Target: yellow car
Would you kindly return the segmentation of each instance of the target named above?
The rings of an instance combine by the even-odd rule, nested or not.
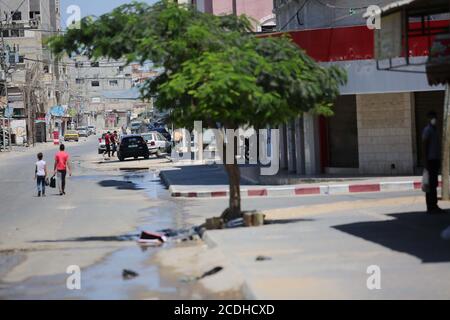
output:
[[[73,130],[70,130],[66,132],[64,136],[64,141],[74,141],[78,142],[79,140],[79,135],[77,131]]]

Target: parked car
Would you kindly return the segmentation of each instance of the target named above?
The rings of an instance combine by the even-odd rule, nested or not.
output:
[[[104,132],[100,138],[97,140],[99,141],[98,148],[98,154],[103,154],[106,150],[105,135],[106,137],[107,132]]]
[[[88,126],[88,130],[90,134],[95,135],[96,135],[96,130],[95,126]]]
[[[89,132],[87,127],[78,127],[77,130],[80,137],[87,137],[89,136]]]
[[[164,153],[170,153],[171,151],[171,143],[165,139],[165,137],[161,134],[155,131],[151,132],[142,134],[142,136],[146,142],[149,148],[151,154],[156,154],[159,158]]]
[[[172,140],[171,138],[171,134],[164,128],[166,127],[154,125],[149,125],[148,128],[149,131],[155,131],[163,135],[166,140],[170,142]]]
[[[145,124],[144,126],[143,122],[137,121],[136,122],[132,122],[130,125],[130,129],[132,134],[140,134],[145,132],[146,131]]]
[[[79,140],[79,132],[75,130],[68,130],[64,135],[64,141],[74,141],[78,142]]]
[[[132,158],[136,159],[139,157],[143,157],[147,160],[150,156],[150,152],[146,142],[142,136],[138,135],[126,135],[128,136],[123,136],[120,142],[118,150],[117,155],[120,161],[124,161],[127,158]]]

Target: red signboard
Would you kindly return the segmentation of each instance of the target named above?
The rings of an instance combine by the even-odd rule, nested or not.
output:
[[[365,26],[357,26],[306,30],[287,32],[296,44],[300,47],[305,50],[308,55],[320,62],[341,61],[372,59],[374,58],[374,31],[369,29]],[[423,36],[414,36],[409,39],[409,44],[410,56],[428,56],[430,46],[435,37]],[[449,26],[449,20],[431,21],[431,28]],[[410,23],[411,29],[415,29],[420,28],[421,23]],[[270,35],[263,35],[260,37],[271,36],[279,36],[284,33],[277,33]]]

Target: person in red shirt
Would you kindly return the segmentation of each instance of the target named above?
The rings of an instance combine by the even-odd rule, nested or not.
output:
[[[108,158],[110,158],[111,148],[111,135],[110,131],[108,131],[105,136],[105,148],[106,148],[104,153],[103,154],[104,157],[106,153],[108,154]]]
[[[114,157],[115,152],[116,154],[117,148],[118,138],[117,131],[114,131],[114,133],[110,135],[110,140],[112,148],[112,156]]]
[[[65,148],[64,144],[61,144],[59,149],[61,150],[55,155],[54,173],[57,174],[57,178],[60,195],[65,195],[66,176],[68,172],[71,177],[72,173],[72,172],[69,160],[69,155],[66,151],[65,153]]]

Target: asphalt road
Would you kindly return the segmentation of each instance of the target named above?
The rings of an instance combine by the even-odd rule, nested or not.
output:
[[[120,163],[109,168],[92,166],[92,159],[102,159],[97,153],[97,139],[91,136],[87,141],[65,144],[74,164],[74,175],[67,181],[67,195],[60,197],[55,189],[48,190],[46,198],[36,198],[36,187],[33,179],[36,156],[34,150],[9,157],[0,154],[0,298],[128,298],[136,296],[136,289],[154,292],[155,297],[179,298],[176,283],[168,286],[161,284],[157,268],[144,263],[152,253],[141,251],[133,241],[123,241],[123,235],[135,234],[142,230],[159,230],[165,228],[179,228],[202,223],[206,217],[219,215],[227,206],[227,199],[172,199],[160,183],[158,176],[158,160],[150,159],[144,166],[150,165],[151,170],[134,172],[120,171]],[[412,193],[369,193],[356,195],[266,198],[243,198],[243,210],[285,208],[307,205],[406,196]],[[76,265],[85,270],[85,279],[90,280],[83,292],[68,292],[65,287],[67,266]],[[143,276],[141,282],[123,282],[120,275],[123,268],[138,268]],[[57,150],[53,147],[43,153],[51,169],[53,165],[52,157]],[[127,168],[135,162],[126,162]]]
[[[83,269],[98,264],[109,265],[105,258],[125,248],[136,250],[121,255],[128,256],[128,261],[133,261],[133,255],[143,256],[134,241],[123,241],[122,235],[136,234],[143,229],[157,230],[168,227],[179,228],[179,220],[175,219],[177,210],[163,196],[167,193],[162,187],[155,173],[151,171],[143,173],[86,169],[82,164],[95,158],[102,159],[97,153],[97,139],[91,136],[87,141],[66,144],[66,149],[69,153],[73,162],[74,174],[67,181],[66,196],[59,196],[57,189],[47,189],[47,197],[38,199],[34,178],[35,152],[28,151],[17,155],[0,155],[0,297],[27,298],[27,297],[54,298],[65,297],[66,292],[59,290],[54,291],[55,287],[64,289],[67,267],[75,264]],[[69,297],[89,297],[94,292],[94,297],[113,298],[126,298],[131,295],[124,292],[114,295],[105,285],[110,279],[104,279],[88,292],[69,294]],[[50,170],[53,166],[53,158],[56,151],[53,147],[43,153]],[[108,269],[121,280],[121,263],[115,263],[116,267]],[[50,278],[59,274],[58,281]],[[157,280],[148,282],[155,284]],[[104,290],[97,289],[103,286]]]

